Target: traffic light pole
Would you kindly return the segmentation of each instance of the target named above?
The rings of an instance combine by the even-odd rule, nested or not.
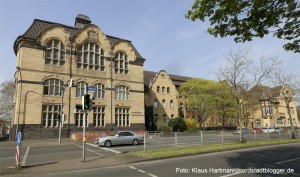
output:
[[[84,104],[83,106],[84,113],[83,120],[83,135],[82,133],[83,141],[83,148],[82,157],[82,161],[83,163],[87,162],[85,160],[85,149],[86,133],[86,124],[87,112],[84,107]],[[84,86],[84,98],[87,93],[87,89],[85,83]]]
[[[61,131],[62,127],[62,122],[63,116],[62,118],[63,114],[63,103],[64,93],[66,86],[64,86],[61,91],[62,92],[61,95],[61,105],[60,112],[59,127],[59,140],[58,140],[60,144],[61,142],[61,133],[62,129]]]

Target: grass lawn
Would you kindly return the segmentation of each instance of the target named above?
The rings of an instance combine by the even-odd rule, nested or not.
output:
[[[230,143],[222,145],[218,144],[213,145],[197,146],[190,146],[174,148],[169,148],[150,150],[142,151],[130,152],[129,155],[133,155],[143,157],[149,159],[158,159],[174,157],[185,156],[195,155],[205,153],[215,152],[222,151],[240,149],[254,147],[258,147],[271,145],[282,144],[293,143],[300,142],[300,139],[284,139],[280,140],[260,141],[254,141],[243,143]]]

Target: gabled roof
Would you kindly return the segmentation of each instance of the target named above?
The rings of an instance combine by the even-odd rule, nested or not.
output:
[[[79,30],[79,29],[72,26],[70,26],[58,23],[47,21],[42,20],[38,19],[35,19],[32,24],[23,35],[18,36],[14,44],[14,50],[16,55],[17,50],[16,49],[17,46],[16,45],[19,39],[22,38],[34,40],[37,40],[38,37],[43,30],[48,27],[53,25],[57,25],[62,26],[65,30],[65,31],[69,32],[71,37],[73,38],[77,33]],[[129,42],[127,43],[131,46],[135,53],[138,59],[144,59],[129,40],[124,39],[108,35],[106,35],[106,36],[110,42],[114,43],[113,44],[120,41]]]
[[[194,79],[191,77],[183,76],[171,74],[168,74],[170,78],[174,84],[175,86],[179,86],[183,83],[188,81],[189,80]],[[144,70],[144,85],[148,87],[149,88],[150,83],[153,81],[156,76],[156,74],[159,72],[148,71]]]

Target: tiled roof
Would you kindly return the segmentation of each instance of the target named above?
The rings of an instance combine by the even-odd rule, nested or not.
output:
[[[36,40],[41,32],[47,27],[51,26],[52,25],[58,25],[63,27],[66,31],[70,33],[71,37],[74,37],[77,33],[80,30],[76,28],[75,27],[62,24],[48,21],[41,20],[39,19],[35,19],[32,24],[25,33],[17,38],[15,43],[14,45],[16,45],[17,40],[20,38],[25,38],[29,39]],[[129,43],[129,44],[133,49],[138,59],[144,59],[129,40],[124,39],[108,35],[105,36],[113,43],[113,44],[120,41],[125,41]],[[14,46],[15,49],[16,46]]]
[[[183,83],[194,78],[190,77],[182,76],[172,74],[168,74],[170,78],[171,79],[175,86],[179,86]],[[144,84],[148,89],[151,81],[152,82],[153,81],[155,77],[158,72],[148,71],[145,70],[144,73]]]

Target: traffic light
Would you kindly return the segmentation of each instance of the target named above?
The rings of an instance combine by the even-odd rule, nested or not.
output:
[[[64,113],[62,116],[62,120],[63,122],[67,120],[67,117]]]
[[[75,81],[72,79],[71,78],[68,82],[68,87],[75,87]]]
[[[83,97],[83,101],[82,99],[83,105],[83,109],[85,110],[89,110],[90,108],[90,95],[89,94],[85,94]]]
[[[89,102],[89,111],[92,111],[93,108],[95,104],[96,103],[92,101],[96,98],[92,96],[88,99],[90,99]]]

